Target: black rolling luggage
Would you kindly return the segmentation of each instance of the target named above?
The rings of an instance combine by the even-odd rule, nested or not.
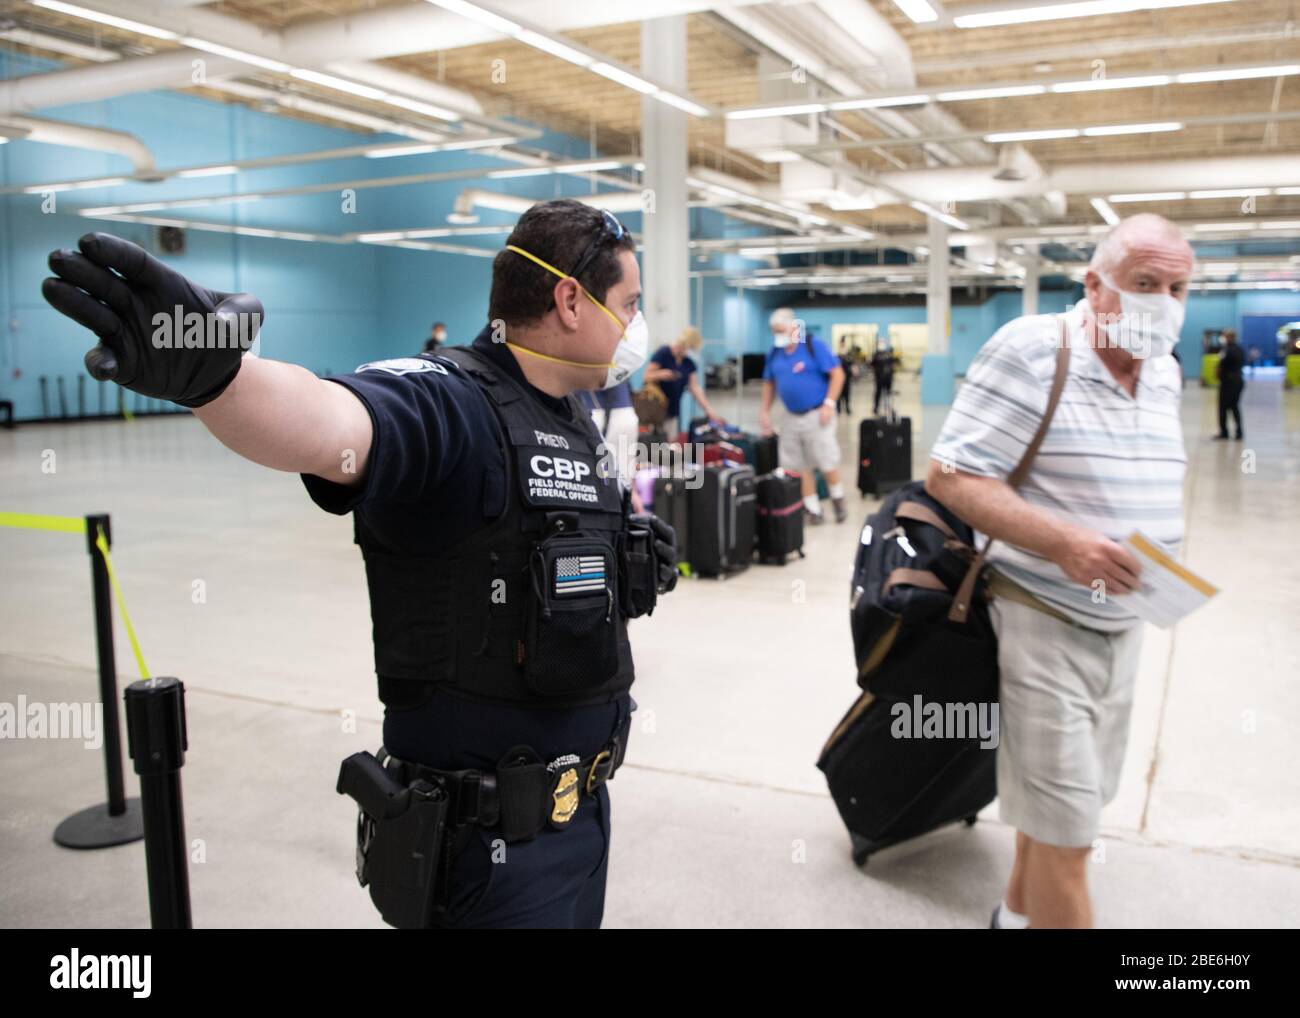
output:
[[[732,443],[741,448],[745,456],[745,462],[754,467],[756,475],[760,478],[778,468],[778,439],[776,435],[764,436],[746,433],[729,438]]]
[[[696,573],[708,576],[721,576],[747,568],[753,555],[756,525],[755,479],[752,467],[746,465],[722,464],[705,466],[699,479],[700,486],[688,492],[689,508],[689,563]]]
[[[770,473],[757,478],[756,485],[757,517],[757,550],[760,562],[785,565],[789,555],[796,552],[803,556],[803,508],[800,478],[798,474]]]
[[[879,495],[889,493],[912,479],[912,449],[911,420],[907,417],[900,418],[893,412],[892,395],[887,398],[887,410],[884,416],[865,419],[860,423],[858,485],[861,494]]]
[[[974,552],[972,530],[925,493],[921,482],[913,482],[889,497],[862,529],[852,583],[851,624],[863,692],[830,736],[818,761],[852,839],[854,860],[861,864],[871,852],[958,820],[972,818],[995,797],[996,729],[988,747],[981,748],[980,724],[997,718],[997,646],[982,589],[976,591],[967,620],[953,623],[947,616]]]
[[[679,472],[673,476],[661,476],[654,480],[654,514],[673,527],[676,535],[677,558],[679,563],[687,564],[691,562],[690,491],[687,484],[699,484],[698,471],[693,469],[686,472]]]

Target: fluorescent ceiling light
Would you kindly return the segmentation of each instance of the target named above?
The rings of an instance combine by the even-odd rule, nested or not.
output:
[[[862,211],[877,208],[877,203],[865,194],[854,196],[840,191],[836,191],[829,195],[825,203],[828,207],[836,211]],[[840,227],[846,232],[852,233],[859,228],[847,226]],[[867,231],[862,231],[867,237],[874,236]]]
[[[914,23],[930,23],[938,20],[938,15],[934,8],[925,0],[894,0],[895,5]]]
[[[1108,200],[1113,203],[1148,202],[1185,200],[1186,192],[1172,192],[1165,192],[1115,194],[1109,195]]]
[[[425,0],[432,4],[508,35],[514,36],[522,30],[520,25],[504,17],[465,0]]]
[[[176,33],[131,20],[55,0],[31,0],[33,6],[136,33],[168,41],[177,39]]]
[[[1288,186],[1286,187],[1280,187],[1275,189],[1274,193],[1279,196],[1300,195],[1300,186]]]
[[[173,175],[179,178],[193,178],[228,175],[239,172],[237,167],[233,165],[220,165],[180,170]]]
[[[1260,228],[1265,229],[1300,229],[1300,220],[1296,221],[1280,221],[1264,222],[1259,224]]]
[[[390,93],[381,93],[380,98],[388,104],[428,116],[437,119],[456,121],[460,119],[460,113],[421,101]]]
[[[515,34],[515,38],[526,44],[581,67],[588,68],[594,61],[593,57],[575,48],[544,34],[527,29],[522,29]]]
[[[1112,125],[1083,128],[1083,135],[1091,137],[1176,131],[1183,129],[1184,125],[1180,122],[1156,122],[1152,123]]]
[[[591,65],[590,70],[627,87],[646,95],[653,94],[659,90],[658,86],[651,83],[639,77],[631,72],[599,60]]]
[[[801,158],[799,154],[788,149],[778,148],[772,149],[760,150],[753,153],[759,160],[765,163],[779,163],[796,161]]]
[[[526,167],[495,170],[486,173],[485,177],[492,179],[509,179],[522,177],[548,175],[554,172],[553,168],[546,166],[539,167]]]
[[[397,147],[383,150],[369,151],[364,154],[366,158],[378,159],[428,153],[438,151],[442,146],[435,143],[417,144]]]
[[[1046,85],[1026,85],[1000,86],[941,92],[937,94],[935,98],[940,101],[959,101],[1033,95],[1046,93]]]
[[[198,38],[186,36],[178,41],[189,47],[232,59],[278,73],[289,73],[291,69],[290,65],[263,57]]]
[[[1103,78],[1057,83],[1050,86],[1051,92],[1064,93],[1161,86],[1169,84],[1173,79],[1167,75],[1147,75],[1116,78]]]
[[[554,172],[575,174],[615,169],[621,168],[623,164],[617,160],[597,160],[584,162],[559,164],[552,167]]]
[[[889,96],[871,98],[843,100],[830,103],[828,108],[837,111],[925,104],[931,100],[928,94],[913,94],[911,95]]]
[[[1112,226],[1117,225],[1121,220],[1108,203],[1102,197],[1094,197],[1089,201],[1092,206],[1106,223]]]
[[[771,117],[817,113],[827,111],[828,107],[823,103],[805,103],[793,105],[746,109],[729,111],[725,116],[729,119],[755,119]]]
[[[1175,79],[1179,84],[1214,82],[1265,77],[1284,76],[1300,74],[1300,64],[1242,68],[1231,68],[1178,74]]]
[[[303,68],[293,68],[290,72],[292,77],[371,100],[382,101],[388,97],[388,93],[380,89],[327,74]]]
[[[957,217],[943,212],[922,201],[910,201],[909,206],[958,230],[969,230],[969,224]]]
[[[984,141],[991,143],[1070,138],[1077,137],[1081,134],[1079,129],[1046,129],[1042,130],[1034,130],[1003,132],[984,135]]]
[[[1059,3],[1037,6],[1001,8],[954,16],[953,23],[959,28],[975,28],[1114,14],[1122,14],[1136,11],[1227,2],[1232,0],[1078,0],[1078,2]]]
[[[695,116],[700,117],[705,117],[709,115],[709,109],[693,101],[666,90],[661,89],[651,94],[655,99]]]
[[[64,182],[29,186],[23,188],[23,193],[34,194],[40,194],[82,189],[117,186],[127,183],[127,177],[108,177],[69,182]]]
[[[1235,223],[1195,224],[1192,229],[1199,232],[1250,231],[1256,230],[1258,223]]]
[[[1270,195],[1270,188],[1244,188],[1237,189],[1197,190],[1188,192],[1187,197],[1191,199],[1206,199],[1261,196]]]

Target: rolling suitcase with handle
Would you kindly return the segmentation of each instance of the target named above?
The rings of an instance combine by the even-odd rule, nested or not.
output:
[[[760,476],[756,482],[757,522],[757,550],[760,562],[784,565],[791,553],[803,554],[803,507],[800,475],[777,472]]]
[[[742,433],[729,438],[730,442],[744,451],[745,461],[754,468],[756,476],[761,477],[776,470],[779,464],[778,455],[778,440],[776,435],[764,436],[747,433]]]
[[[694,468],[672,475],[662,474],[653,481],[653,500],[654,514],[675,529],[678,564],[691,565],[690,496],[692,492],[688,484],[695,487],[700,481]]]
[[[702,575],[723,576],[747,568],[753,556],[756,525],[755,479],[752,468],[746,465],[723,464],[703,468],[700,487],[689,491],[690,562],[694,571]]]
[[[865,419],[860,423],[858,489],[864,495],[879,495],[889,493],[912,479],[912,448],[911,419],[907,417],[899,418],[894,410],[891,396],[887,397],[887,408],[884,416]]]

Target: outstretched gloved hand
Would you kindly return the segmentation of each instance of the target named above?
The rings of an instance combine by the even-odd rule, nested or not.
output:
[[[57,310],[95,333],[101,342],[85,354],[86,368],[94,378],[111,380],[135,392],[194,408],[215,400],[233,380],[261,325],[263,309],[259,299],[247,293],[230,294],[196,285],[130,241],[98,231],[80,237],[78,251],[63,248],[50,253],[48,264],[56,276],[44,279],[41,294]]]
[[[652,513],[631,514],[630,522],[651,530],[658,566],[658,578],[657,593],[663,594],[673,590],[678,578],[675,529]]]

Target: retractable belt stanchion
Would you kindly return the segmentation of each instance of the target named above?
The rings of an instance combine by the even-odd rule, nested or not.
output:
[[[109,570],[105,556],[101,553],[98,542],[101,532],[106,546],[112,542],[108,514],[86,516],[85,523],[87,545],[91,558],[96,640],[100,685],[100,699],[103,706],[103,743],[105,756],[108,802],[87,808],[67,818],[55,829],[54,840],[65,847],[83,849],[107,847],[141,839],[144,831],[138,798],[125,798],[121,749]]]
[[[154,929],[188,929],[192,926],[180,775],[187,743],[183,685],[177,678],[165,677],[134,681],[125,692],[129,754],[140,780],[151,921]]]

